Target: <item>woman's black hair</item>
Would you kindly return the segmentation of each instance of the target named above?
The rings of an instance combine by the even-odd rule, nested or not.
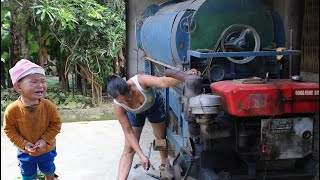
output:
[[[120,95],[126,95],[131,89],[130,87],[124,79],[118,76],[114,76],[116,75],[109,77],[109,83],[108,81],[107,88],[108,92],[113,98],[117,98]]]

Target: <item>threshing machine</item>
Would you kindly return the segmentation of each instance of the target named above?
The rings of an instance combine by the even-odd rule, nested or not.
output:
[[[190,0],[188,1],[170,1],[160,4],[155,4],[148,7],[136,22],[136,38],[138,47],[145,53],[145,73],[160,76],[165,75],[179,79],[184,82],[173,87],[159,90],[163,96],[168,113],[167,132],[168,142],[174,151],[174,160],[167,165],[165,172],[161,172],[161,179],[197,179],[201,180],[230,179],[311,179],[315,171],[312,155],[313,148],[314,116],[319,110],[319,83],[305,82],[298,76],[293,76],[288,79],[282,79],[283,62],[290,60],[290,57],[299,55],[301,51],[284,48],[286,40],[284,27],[280,16],[275,12],[268,10],[260,0]],[[187,75],[182,71],[195,68],[202,73],[201,77],[194,75]]]

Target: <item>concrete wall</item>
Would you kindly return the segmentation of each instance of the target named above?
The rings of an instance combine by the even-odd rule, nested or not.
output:
[[[314,73],[301,71],[300,73],[300,77],[301,76],[303,80],[315,82],[319,83],[319,73]]]
[[[62,122],[69,122],[88,121],[107,120],[112,120],[116,119],[113,110],[112,106],[111,108],[95,108],[85,109],[65,110],[59,110],[59,112]],[[4,112],[1,112],[1,127],[3,124],[3,120]]]

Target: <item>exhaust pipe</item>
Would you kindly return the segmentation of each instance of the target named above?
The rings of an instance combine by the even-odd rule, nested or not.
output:
[[[196,75],[189,75],[181,71],[170,69],[166,69],[165,72],[165,76],[174,78],[179,80],[185,83],[185,87],[184,85],[185,91],[185,96],[189,97],[189,98],[202,94],[202,78]]]

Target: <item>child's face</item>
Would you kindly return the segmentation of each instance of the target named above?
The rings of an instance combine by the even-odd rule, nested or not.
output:
[[[45,95],[47,88],[46,80],[44,75],[40,74],[30,74],[23,78],[14,85],[16,91],[20,93],[22,98],[32,103],[33,101],[38,102],[38,100],[45,96]]]

